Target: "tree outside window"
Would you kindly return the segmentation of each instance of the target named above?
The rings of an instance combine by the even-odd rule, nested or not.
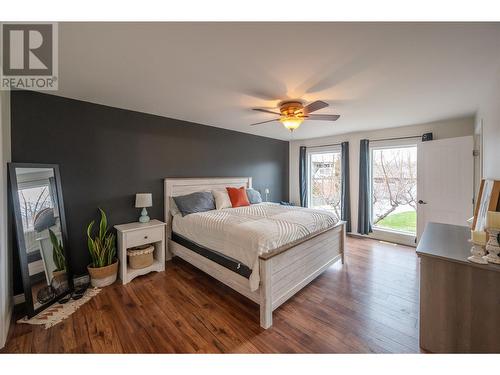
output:
[[[310,154],[310,198],[309,207],[330,210],[339,218],[341,217],[341,156],[340,152],[319,152]]]
[[[417,178],[417,149],[414,145],[410,147],[388,148],[376,148],[372,150],[372,205],[373,223],[375,227],[379,227],[391,230],[407,232],[414,234],[416,230]]]
[[[53,206],[50,198],[49,187],[49,185],[31,188],[19,190],[19,196],[23,226],[25,232],[32,231],[34,227],[34,220],[37,214],[42,210]]]

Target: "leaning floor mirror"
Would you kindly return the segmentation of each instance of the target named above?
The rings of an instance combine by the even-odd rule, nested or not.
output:
[[[67,246],[67,234],[63,199],[59,169],[57,165],[43,164],[9,163],[9,173],[15,228],[28,317],[32,317],[70,292],[72,288],[72,280],[69,265]]]

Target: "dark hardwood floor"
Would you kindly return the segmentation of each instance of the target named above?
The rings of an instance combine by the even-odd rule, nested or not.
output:
[[[61,352],[84,353],[345,353],[419,353],[418,337],[418,261],[413,248],[349,237],[347,243],[346,262],[343,266],[338,262],[273,313],[273,326],[266,331],[259,327],[259,306],[181,260],[176,259],[168,263],[166,272],[150,274],[137,279],[125,286],[118,284],[108,287],[65,321],[47,330],[40,326],[12,323],[6,347],[1,352],[18,353],[57,353]]]

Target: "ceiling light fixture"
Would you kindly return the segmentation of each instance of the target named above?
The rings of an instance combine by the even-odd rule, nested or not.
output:
[[[329,121],[336,121],[341,115],[319,114],[312,113],[327,107],[328,107],[328,103],[320,100],[317,100],[304,106],[303,101],[297,100],[292,101],[283,101],[278,104],[279,113],[272,109],[264,108],[252,108],[256,111],[277,115],[280,117],[251,124],[251,126],[259,125],[277,121],[281,122],[285,128],[291,132],[299,128],[304,120]]]
[[[282,123],[285,128],[291,132],[295,130],[300,127],[300,126],[304,120],[304,118],[303,117],[293,116],[282,116],[279,121]]]

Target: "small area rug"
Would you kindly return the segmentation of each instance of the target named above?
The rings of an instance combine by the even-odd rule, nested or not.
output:
[[[44,325],[46,330],[47,329],[63,321],[75,312],[79,308],[99,293],[102,290],[98,288],[88,288],[82,298],[75,300],[71,299],[71,300],[63,304],[57,302],[52,305],[35,316],[29,319],[25,317],[17,321],[17,323],[22,323],[36,325]]]

